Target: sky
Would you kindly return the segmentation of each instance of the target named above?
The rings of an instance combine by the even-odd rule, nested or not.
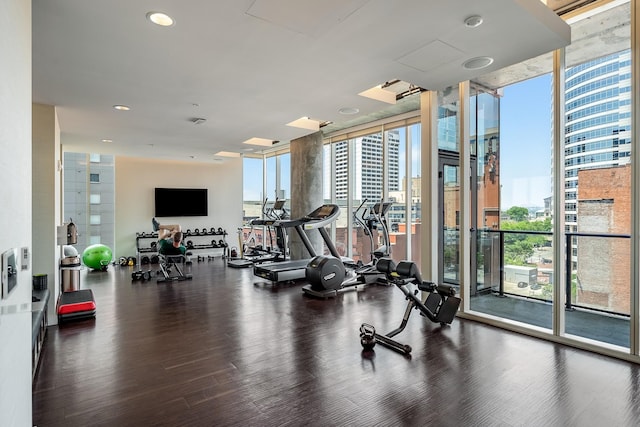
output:
[[[500,155],[501,209],[507,209],[513,206],[532,207],[544,207],[544,198],[551,196],[551,103],[551,75],[547,74],[542,76],[512,85],[504,88],[504,94],[500,102],[500,118],[501,138]]]

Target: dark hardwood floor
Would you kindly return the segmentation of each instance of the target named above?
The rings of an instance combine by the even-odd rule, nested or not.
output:
[[[97,305],[96,319],[50,327],[39,371],[33,386],[33,424],[40,426],[429,426],[638,426],[640,419],[640,366],[462,320],[443,328],[414,313],[399,340],[414,347],[411,359],[377,345],[373,354],[363,354],[358,331],[361,322],[371,323],[384,333],[398,326],[405,307],[402,293],[393,287],[370,287],[362,292],[350,292],[330,300],[315,300],[303,295],[300,284],[273,286],[252,275],[251,269],[230,269],[219,259],[193,265],[194,280],[170,284],[131,282],[131,267],[110,267],[107,272],[82,273],[82,287],[93,289]]]

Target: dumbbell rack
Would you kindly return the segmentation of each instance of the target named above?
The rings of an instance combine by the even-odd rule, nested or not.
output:
[[[195,230],[188,229],[183,232],[183,243],[187,250],[200,259],[212,259],[220,255],[223,259],[228,257],[228,245],[226,241],[227,232],[223,228],[212,228],[194,229]],[[155,232],[136,232],[136,249],[137,265],[142,265],[142,258],[146,256],[150,258],[158,255],[156,244],[158,239],[158,234]]]
[[[221,228],[210,227],[212,228],[192,229],[183,230],[183,243],[189,252],[196,256],[198,260],[203,259],[213,259],[217,256],[220,256],[224,259],[228,257],[228,245],[226,241],[227,231]]]
[[[156,246],[158,238],[158,234],[154,232],[136,232],[136,255],[137,261],[136,265],[142,265],[142,258],[145,256],[151,258],[158,255]]]

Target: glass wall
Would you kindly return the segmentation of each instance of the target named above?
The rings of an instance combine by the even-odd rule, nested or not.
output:
[[[242,250],[244,256],[244,251],[256,246],[264,247],[264,231],[263,227],[253,227],[250,222],[254,219],[262,219],[264,206],[264,162],[264,158],[243,157],[243,226],[238,231],[238,248]]]
[[[115,243],[115,175],[114,156],[108,155],[66,152],[63,154],[64,188],[63,222],[68,222],[72,219],[78,230],[78,243],[74,245],[80,255],[88,245],[100,243],[110,247],[114,253],[116,252]]]
[[[353,156],[350,149],[352,143],[348,140],[343,140],[332,144],[334,153],[334,160],[335,192],[333,200],[341,209],[341,213],[335,224],[335,245],[338,252],[341,256],[348,257],[352,256],[352,252],[350,247],[351,241],[349,234],[349,200],[351,199],[353,185],[350,177],[353,172],[354,168]]]
[[[411,212],[407,210],[408,203],[407,199],[408,189],[411,184],[407,177],[407,159],[407,127],[400,127],[385,131],[385,137],[387,141],[386,169],[388,170],[388,200],[393,203],[389,208],[388,221],[389,239],[391,243],[391,257],[396,262],[408,259],[408,252],[407,227],[411,227]]]
[[[407,194],[410,194],[410,202],[409,206],[411,211],[410,220],[411,225],[408,229],[410,242],[408,259],[420,265],[421,253],[420,246],[422,229],[421,225],[422,214],[421,201],[421,126],[419,123],[408,126],[407,131],[407,147],[409,147],[409,163],[411,179],[407,181],[408,185]]]
[[[449,284],[460,285],[460,175],[459,154],[460,150],[459,119],[459,92],[457,86],[447,88],[437,93],[438,101],[437,137],[439,155],[438,176],[439,181],[438,185],[439,191],[438,197],[440,232],[438,237],[439,259],[439,281]]]
[[[477,186],[478,222],[478,265],[482,270],[478,271],[477,286],[471,293],[476,296],[470,302],[471,309],[548,329],[552,328],[552,310],[550,304],[536,304],[535,311],[523,309],[522,304],[526,300],[552,302],[553,255],[550,205],[544,203],[552,198],[551,158],[552,148],[551,117],[552,97],[551,68],[548,73],[525,79],[499,88],[500,98],[487,93],[476,95]],[[499,98],[499,123],[495,110]],[[541,57],[540,64],[549,63]]]
[[[602,11],[588,19],[577,19],[572,24],[572,30],[585,35],[566,48],[566,67],[565,90],[563,99],[565,111],[564,144],[564,215],[567,251],[571,260],[566,271],[566,333],[628,348],[630,344],[631,264],[631,80],[630,3],[625,3]]]
[[[404,120],[398,123],[390,123],[387,130],[382,131],[382,126],[374,127],[370,133],[364,131],[359,135],[330,144],[334,153],[333,168],[329,169],[325,163],[324,181],[326,186],[335,176],[335,202],[341,207],[342,213],[336,224],[336,245],[340,253],[366,264],[372,261],[372,246],[378,253],[389,254],[396,261],[411,259],[418,261],[420,256],[419,247],[419,238],[416,233],[419,229],[420,211],[420,124],[409,124]],[[325,162],[331,159],[330,148],[325,148]],[[380,207],[390,206],[384,212],[380,212]],[[329,196],[325,188],[325,199]]]
[[[478,263],[478,286],[471,291],[470,309],[502,318],[552,330],[554,312],[564,318],[564,330],[553,331],[563,336],[630,348],[631,276],[631,108],[630,2],[612,2],[589,12],[589,17],[577,15],[568,20],[572,28],[573,42],[559,57],[558,67],[564,66],[564,79],[555,85],[563,91],[554,97],[552,55],[545,55],[482,77],[478,81],[486,93],[473,99],[476,132],[471,137],[477,143]],[[491,109],[491,104],[500,103],[499,120],[487,121],[480,103]],[[499,187],[499,217],[492,212],[491,184]],[[558,145],[554,145],[554,104],[561,113]],[[556,244],[560,246],[563,258],[557,259]],[[484,120],[486,125],[484,137],[480,128]],[[553,188],[560,188],[562,193],[554,194]],[[556,301],[554,295],[564,296]]]
[[[476,230],[476,251],[475,268],[471,269],[474,282],[470,290],[471,295],[488,290],[500,282],[500,272],[499,257],[491,257],[492,253],[498,253],[499,243],[499,235],[490,231],[499,231],[500,221],[500,177],[498,155],[499,151],[500,107],[499,97],[495,91],[489,92],[482,88],[473,88],[470,95],[470,135],[471,153],[475,162],[476,178],[475,197],[472,203],[475,220],[474,226]]]
[[[380,234],[375,224],[373,229],[366,219],[373,214],[374,205],[384,199],[384,158],[394,156],[397,160],[397,137],[391,141],[387,140],[387,145],[395,147],[390,149],[390,153],[385,156],[382,131],[370,134],[358,137],[351,140],[354,167],[353,172],[353,190],[351,204],[352,213],[343,211],[344,215],[352,215],[351,248],[350,257],[357,262],[368,263],[372,261],[372,244],[374,249],[380,246]],[[397,182],[397,171],[392,172],[388,171],[389,177]],[[358,217],[364,224],[356,220],[354,216]],[[395,179],[390,177],[395,175]]]

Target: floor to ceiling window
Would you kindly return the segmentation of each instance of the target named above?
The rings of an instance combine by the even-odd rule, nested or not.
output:
[[[388,199],[392,202],[388,214],[388,225],[391,243],[391,257],[396,262],[407,259],[408,251],[407,229],[412,226],[411,211],[407,209],[408,203],[407,197],[411,194],[407,191],[411,184],[410,180],[407,180],[407,129],[405,126],[385,131],[385,136],[387,143],[386,168],[388,172]]]
[[[603,342],[628,348],[630,344],[631,266],[631,141],[631,79],[630,2],[615,2],[612,6],[601,10],[586,19],[577,18],[571,21],[573,34],[580,34],[565,51],[566,71],[564,101],[565,115],[564,140],[564,215],[568,258],[566,277],[566,334]],[[598,312],[597,323],[588,322]]]
[[[245,157],[243,159],[243,226],[238,230],[237,245],[237,250],[244,250],[256,246],[264,246],[264,229],[260,226],[252,226],[251,221],[254,219],[262,219],[266,202],[264,198],[264,159],[261,157]],[[230,246],[236,246],[232,242]]]
[[[109,246],[115,254],[115,220],[114,209],[115,173],[114,156],[108,155],[65,152],[63,156],[64,168],[64,209],[63,216],[65,222],[73,221],[78,231],[78,240],[75,247],[81,254],[87,246],[100,243]]]
[[[469,302],[472,309],[536,326],[552,329],[552,289],[553,255],[550,210],[544,202],[552,197],[551,158],[552,147],[551,118],[552,95],[551,73],[544,73],[500,88],[499,132],[489,128],[486,136],[478,135],[478,185],[479,229],[483,271],[478,281],[476,296]],[[522,301],[537,301],[536,311],[521,309]],[[499,216],[492,205],[495,197],[491,190],[499,189]],[[476,100],[485,103],[489,110],[494,106],[486,94]]]
[[[472,138],[477,144],[477,213],[478,225],[477,286],[471,290],[471,310],[551,331],[555,334],[594,345],[599,342],[625,349],[630,348],[632,291],[631,268],[631,213],[632,199],[631,168],[631,82],[630,3],[618,0],[567,19],[572,27],[573,41],[557,58],[562,82],[554,85],[553,55],[544,55],[477,79],[489,102],[498,102],[500,107],[496,133],[487,125],[483,137],[479,129],[487,114],[480,114],[480,96],[476,97],[471,104],[476,113]],[[491,184],[499,187],[499,218],[487,196]],[[554,122],[554,104],[562,114],[559,122]],[[554,86],[563,91],[554,98]],[[564,321],[553,323],[554,313]],[[559,137],[554,141],[554,126]]]

